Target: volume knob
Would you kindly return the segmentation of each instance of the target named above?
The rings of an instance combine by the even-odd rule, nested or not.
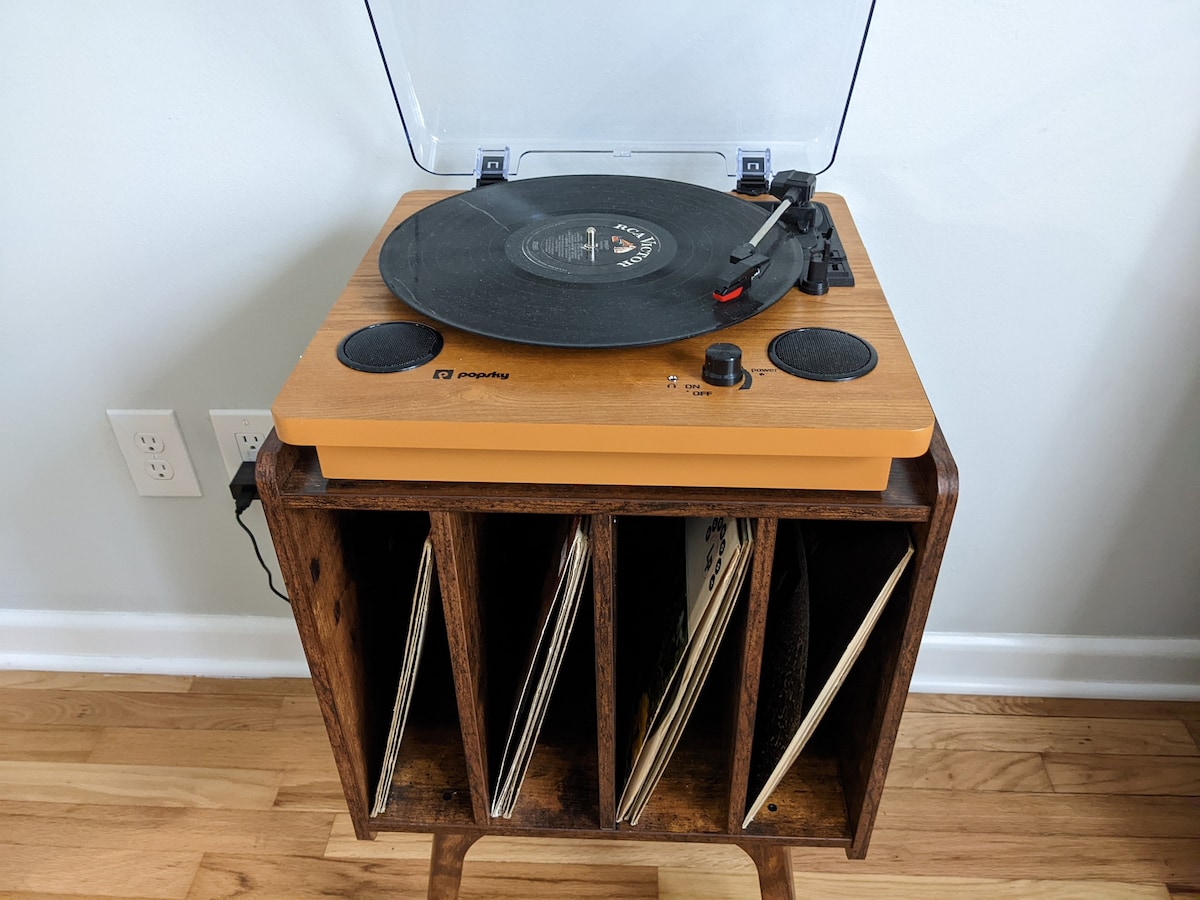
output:
[[[702,373],[702,377],[705,382],[717,386],[732,386],[741,382],[744,376],[742,365],[742,351],[738,346],[730,343],[714,343],[707,348]]]

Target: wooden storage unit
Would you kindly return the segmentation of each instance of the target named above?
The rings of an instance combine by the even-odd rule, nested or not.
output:
[[[929,451],[919,459],[894,461],[885,492],[602,486],[329,481],[322,477],[313,449],[284,445],[272,434],[260,454],[256,477],[354,825],[360,839],[386,831],[433,832],[430,897],[457,894],[463,856],[474,840],[486,834],[726,842],[741,845],[757,863],[764,897],[791,897],[789,845],[841,847],[853,859],[865,855],[956,501],[958,472],[937,428]],[[633,518],[741,515],[754,519],[756,543],[748,584],[697,712],[638,826],[614,825],[622,769],[619,745],[625,713],[616,701],[622,668],[619,620],[622,606],[622,533],[636,530]],[[775,533],[782,520],[898,521],[908,524],[917,553],[814,740],[750,828],[742,831]],[[497,734],[511,710],[488,686],[525,662],[526,640],[510,641],[502,631],[509,604],[520,603],[491,572],[494,544],[516,524],[532,525],[531,534],[550,534],[539,518],[592,515],[593,566],[563,675],[512,819],[489,818]],[[389,569],[387,541],[408,540],[431,529],[442,601],[440,615],[432,615],[414,701],[385,814],[369,817],[395,690],[404,625],[395,621],[396,597],[408,575]]]

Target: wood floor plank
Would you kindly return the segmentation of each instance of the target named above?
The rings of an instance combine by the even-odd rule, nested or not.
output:
[[[889,787],[968,790],[973,791],[1000,791],[1049,792],[1053,789],[1040,754],[1002,751],[896,748],[886,780]]]
[[[311,679],[305,678],[222,678],[198,676],[192,678],[189,693],[232,695],[244,694],[280,696],[302,696],[315,695]]]
[[[92,726],[61,726],[11,726],[0,729],[0,760],[23,761],[40,761],[81,762],[85,760],[93,748],[98,738],[100,729]]]
[[[975,878],[796,873],[794,879],[797,897],[825,900],[865,900],[887,897],[891,900],[929,900],[933,898],[969,897],[973,900],[1169,900],[1165,886],[1093,881],[1009,880]],[[690,869],[662,868],[659,872],[659,900],[760,900],[758,881],[754,873],[699,873]]]
[[[847,860],[843,855],[813,848],[797,848],[792,851],[796,869],[818,872],[852,871],[856,873],[1041,880],[1091,880],[1138,883],[1200,883],[1200,838],[1139,838],[1041,834],[1031,820],[1026,834],[973,833],[962,830],[934,832],[896,831],[881,824],[876,828],[865,860]]]
[[[1047,718],[983,714],[931,713],[914,712],[903,716],[897,739],[897,747],[925,749],[979,750],[1041,753],[1062,752],[1197,756],[1197,748],[1181,719],[1110,719],[1091,717],[1059,717]]]
[[[326,727],[315,695],[283,696],[280,709],[274,726],[275,730],[286,732],[306,732],[320,735],[324,738],[326,734]]]
[[[336,778],[336,768],[328,741],[324,734],[235,731],[208,729],[177,730],[145,728],[105,728],[100,732],[87,761],[95,763],[142,765],[155,765],[167,761],[176,766],[199,767],[272,769],[309,772],[315,776]]]
[[[466,860],[471,863],[497,863],[513,862],[543,865],[575,865],[592,867],[610,865],[649,867],[669,866],[688,867],[707,872],[736,871],[755,873],[754,865],[745,852],[733,845],[648,842],[621,840],[554,838],[524,838],[484,836],[471,847]],[[348,813],[336,817],[325,852],[328,858],[357,859],[428,860],[431,841],[430,835],[399,833],[381,833],[372,841],[356,841]]]
[[[85,690],[0,688],[0,725],[13,726],[69,724],[117,727],[146,727],[166,729],[244,729],[267,730],[273,728],[281,703],[281,697],[257,695],[242,696],[233,695]]]
[[[321,775],[305,771],[285,771],[281,773],[279,788],[273,805],[275,809],[297,810],[336,813],[344,813],[348,810],[341,782],[336,773]]]
[[[1141,794],[1200,797],[1200,757],[1152,756],[1134,756],[1110,754],[1077,754],[1049,753],[1044,756],[1046,769],[1055,791],[1066,793]],[[1200,801],[1197,801],[1197,829],[1200,833]]]
[[[219,680],[0,673],[0,895],[19,898],[276,896],[424,897],[430,846],[429,835],[383,834],[374,842],[356,842],[311,682],[305,679]],[[940,696],[910,697],[867,859],[850,862],[839,849],[795,849],[797,896],[850,897],[1140,898],[1200,899],[1200,705]],[[616,897],[758,898],[757,876],[746,853],[730,845],[484,837],[465,860],[463,898]]]
[[[82,852],[94,849],[129,849],[287,855],[320,855],[328,842],[335,815],[320,813],[268,810],[232,810],[205,808],[142,806],[118,807],[94,804],[58,804],[0,800],[0,841],[24,845],[79,848]]]
[[[192,900],[247,895],[295,899],[336,897],[373,898],[424,897],[428,872],[428,860],[362,861],[292,857],[280,859],[211,854],[205,856],[188,897]],[[467,856],[460,897],[464,900],[471,898],[599,898],[656,898],[657,880],[655,870],[632,867],[476,864]]]
[[[272,807],[280,780],[279,772],[222,768],[193,768],[161,766],[129,766],[82,763],[52,763],[0,761],[0,800],[118,805],[244,809],[268,809]]]
[[[0,670],[0,688],[108,691],[136,692],[175,693],[188,691],[194,680],[192,676],[155,675],[147,674],[109,674],[85,672],[51,672],[16,670]]]
[[[631,866],[587,866],[471,863],[468,855],[460,893],[461,900],[559,900],[566,898],[605,900],[616,898],[632,900],[657,900],[659,895],[657,869]]]
[[[949,823],[965,834],[1028,834],[1034,822],[1039,834],[1143,838],[1190,838],[1200,835],[1200,811],[1194,798],[1141,796],[1137,795],[1013,793],[893,788],[885,788],[877,821],[892,831],[943,832]]]
[[[1100,699],[1023,697],[913,693],[908,695],[905,706],[905,716],[910,712],[1018,715],[1046,717],[1155,719],[1200,719],[1200,702],[1178,701],[1151,701]]]
[[[1185,718],[1184,723],[1196,744],[1200,749],[1200,717],[1194,718]]]
[[[134,849],[97,850],[81,853],[75,848],[50,848],[0,843],[0,891],[37,892],[48,894],[74,893],[84,886],[91,895],[118,897],[185,898],[201,863],[201,854],[184,852],[159,852]]]

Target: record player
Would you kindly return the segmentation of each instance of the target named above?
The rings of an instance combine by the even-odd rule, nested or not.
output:
[[[447,35],[437,4],[425,0],[368,0],[367,7],[413,160],[428,173],[475,178],[469,191],[415,191],[402,198],[284,386],[272,409],[278,435],[288,444],[314,446],[326,478],[883,490],[893,459],[926,452],[935,418],[844,200],[815,192],[816,177],[833,163],[869,21],[872,2],[765,4],[753,14],[784,39],[756,48],[731,40],[729,13],[715,4],[643,4],[635,10],[536,4]],[[698,159],[717,162],[715,177],[645,177],[647,163],[661,175],[694,175]],[[569,174],[528,175],[562,158]]]

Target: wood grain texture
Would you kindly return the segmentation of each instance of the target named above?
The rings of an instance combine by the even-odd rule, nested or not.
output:
[[[165,758],[172,759],[174,765],[189,767],[228,767],[270,770],[300,770],[336,778],[337,771],[324,730],[298,733],[274,731],[258,732],[207,730],[173,731],[161,729],[129,728],[107,728],[101,730],[88,757],[88,762],[131,765],[154,765]]]
[[[794,876],[797,897],[825,900],[923,900],[966,897],[994,900],[1167,900],[1168,892],[1164,886],[1110,882],[905,876],[837,875],[798,873]],[[664,867],[659,869],[659,900],[752,900],[759,895],[755,875],[736,873],[698,873],[693,870]]]
[[[761,900],[795,900],[795,889],[790,851],[783,847],[747,844],[742,847],[756,864]]]
[[[894,459],[886,489],[876,492],[862,491],[652,487],[622,485],[488,484],[461,482],[333,480],[324,477],[313,448],[289,448],[289,467],[274,491],[281,500],[296,508],[376,509],[396,511],[438,509],[463,511],[500,512],[516,509],[549,514],[678,515],[718,515],[736,507],[748,516],[823,519],[926,521],[931,505],[921,465],[910,459]],[[272,433],[260,453],[260,460],[284,447]]]
[[[191,676],[128,674],[105,674],[85,672],[48,672],[17,670],[0,670],[0,688],[26,688],[38,690],[54,689],[59,690],[88,690],[129,692],[140,691],[160,693],[189,691],[196,679]],[[238,681],[232,680],[219,680],[229,693],[235,692]]]
[[[979,791],[1049,791],[1053,788],[1041,755],[1037,753],[969,750],[928,750],[899,747],[894,754],[889,768],[887,785],[893,788],[949,789]]]
[[[427,892],[429,900],[456,900],[459,894],[463,865],[467,851],[478,838],[478,834],[446,833],[437,833],[432,837]]]
[[[103,691],[92,689],[50,689],[0,688],[0,726],[54,725],[58,724],[176,729],[268,730],[273,727],[282,700],[277,696],[198,695],[196,704],[183,707],[177,702],[177,693],[162,693],[143,691]]]
[[[745,605],[737,620],[741,625],[740,632],[734,628],[732,637],[737,638],[738,655],[735,676],[737,680],[734,697],[734,720],[729,762],[728,831],[733,832],[740,830],[747,806],[748,783],[761,675],[764,636],[771,593],[771,579],[778,520],[771,518],[755,520],[754,546]]]
[[[0,760],[25,761],[83,761],[88,758],[101,732],[101,728],[90,726],[77,727],[62,725],[28,725],[24,726],[10,726],[0,729]]]
[[[347,805],[340,778],[336,776],[323,776],[304,771],[283,771],[280,777],[280,785],[272,807],[276,809],[299,810],[338,813],[346,813]]]
[[[857,665],[851,672],[836,704],[842,724],[841,776],[844,782],[853,840],[847,855],[861,859],[867,852],[900,722],[958,499],[958,470],[940,425],[935,423],[929,451],[916,462],[924,494],[931,502],[929,519],[910,526],[916,552],[905,578],[909,586],[907,596],[900,585],[870,637],[865,652],[867,664],[874,660],[877,665],[874,684],[864,674],[864,665]]]
[[[20,845],[78,849],[82,851],[135,849],[167,852],[186,851],[275,855],[320,855],[325,851],[335,814],[270,810],[170,807],[164,805],[114,806],[95,804],[0,801],[0,833],[5,841]]]
[[[367,762],[371,732],[365,707],[368,690],[366,683],[356,586],[348,574],[337,514],[327,511],[287,508],[280,502],[279,485],[299,462],[298,450],[279,443],[272,431],[259,453],[255,470],[258,489],[290,601],[346,799],[362,839],[370,836],[367,821],[371,776]]]
[[[512,819],[491,821],[487,816],[489,739],[488,676],[489,637],[484,636],[484,602],[493,617],[509,598],[481,594],[480,569],[493,508],[512,514],[561,510],[598,516],[640,510],[656,516],[710,513],[748,515],[760,504],[759,533],[768,538],[780,515],[810,518],[889,519],[916,525],[917,562],[863,656],[868,662],[852,671],[837,718],[853,723],[833,751],[814,752],[792,770],[754,830],[740,832],[757,675],[771,561],[769,540],[759,548],[755,621],[735,628],[728,688],[712,695],[713,708],[686,732],[640,824],[617,830],[619,837],[805,844],[848,848],[858,856],[865,851],[947,533],[957,491],[954,463],[938,430],[927,458],[893,467],[896,484],[878,496],[866,494],[705,489],[698,492],[611,487],[515,485],[404,485],[323,481],[313,472],[311,455],[269,439],[260,456],[260,481],[271,480],[263,501],[286,512],[274,514],[296,559],[321,556],[338,537],[325,523],[377,511],[428,510],[437,560],[467,778],[475,824],[497,835],[539,835],[563,831],[594,838],[605,832],[603,804],[616,770],[599,785],[605,723],[616,687],[605,671],[606,610],[599,608],[592,643],[601,648],[596,669],[596,732],[576,726],[568,737],[542,735]],[[304,626],[306,574],[301,567],[297,614],[336,757],[346,753],[349,721],[362,733],[380,715],[359,703],[338,709],[354,680],[326,693],[322,680],[338,667],[357,666],[357,678],[375,665],[359,646],[347,647],[332,627],[311,629]],[[345,773],[360,768],[362,749],[341,768],[357,836],[399,829],[469,831],[461,821],[445,819],[437,805],[392,794],[386,814],[367,821],[351,796],[362,779]],[[275,803],[285,809],[330,802],[302,786],[282,785]],[[435,798],[445,778],[428,772],[413,782]],[[356,606],[356,585],[338,574],[339,599]],[[607,611],[618,608],[615,579],[610,579]],[[734,725],[722,732],[723,709]]]
[[[1054,790],[1058,792],[1113,794],[1145,794],[1200,797],[1200,756],[1187,757],[1169,756],[1136,756],[1109,754],[1081,754],[1049,753],[1043,758]]]
[[[487,694],[485,649],[483,645],[479,575],[479,522],[476,516],[453,512],[432,512],[431,529],[449,645],[465,758],[475,822],[482,824],[489,821],[490,803],[488,756],[486,740],[486,698]]]
[[[597,734],[596,739],[598,790],[598,824],[603,829],[615,828],[616,820],[616,760],[617,756],[615,695],[616,691],[615,654],[617,559],[615,548],[614,518],[610,515],[591,515],[594,648],[595,658]]]
[[[177,736],[183,743],[162,742],[160,757],[140,756],[142,765],[52,759],[8,765],[0,786],[0,894],[12,898],[276,896],[424,897],[432,838],[429,834],[381,833],[376,841],[359,841],[338,780],[328,763],[302,753],[295,761],[250,760],[236,744],[227,766],[197,769],[183,764],[188,740],[200,739],[204,754],[219,752],[222,731],[149,729],[146,737]],[[1045,734],[1025,720],[1042,718],[1026,707],[1004,716],[998,704],[980,700],[980,743],[1002,731],[1017,750],[896,750],[891,775],[926,766],[929,774],[906,787],[890,778],[881,800],[871,851],[864,860],[848,860],[837,847],[791,850],[797,896],[846,897],[1138,898],[1193,898],[1200,883],[1200,800],[1193,793],[1136,794],[1155,767],[1191,766],[1195,756],[1042,752]],[[486,836],[473,845],[464,864],[460,897],[626,897],[749,900],[759,895],[758,877],[751,859],[735,845],[631,840],[627,830],[589,839]],[[1111,719],[1124,747],[1136,723],[1167,734],[1163,707],[1128,707],[1126,719],[1097,715],[1091,702],[1056,701],[1051,719]],[[1027,756],[1069,762],[1075,779],[1087,778],[1095,793],[1056,793],[1051,785],[1027,789],[1021,761]],[[213,715],[212,697],[234,698],[240,693],[216,682],[198,693],[176,692],[180,722],[190,722],[189,702]],[[311,704],[271,731],[254,731],[250,737],[293,736],[320,713]],[[957,742],[970,743],[961,716],[971,716],[955,698],[925,698],[951,718]],[[39,736],[52,743],[59,728],[69,744],[76,727],[66,724],[37,726]],[[302,697],[301,683],[281,685],[278,697]],[[1018,720],[1013,729],[997,729],[996,716]],[[135,735],[122,726],[113,731],[125,740]],[[813,773],[812,784],[826,784],[829,778]],[[243,809],[248,797],[266,806]],[[970,760],[986,775],[970,776]],[[63,687],[48,678],[46,691]]]
[[[1019,751],[1074,753],[1193,756],[1199,755],[1195,744],[1182,721],[1159,719],[1122,720],[1061,716],[1050,718],[971,714],[933,714],[914,712],[905,716],[897,737],[897,744],[906,748],[1000,751]]]
[[[190,900],[215,900],[233,897],[266,897],[293,900],[312,898],[413,898],[424,897],[428,873],[428,862],[375,862],[365,864],[354,861],[329,860],[302,856],[266,857],[230,854],[205,854],[186,897]]]
[[[1186,838],[1197,837],[1200,807],[1194,797],[1152,796],[1125,794],[1071,794],[981,791],[970,789],[945,790],[895,787],[889,786],[881,806],[880,823],[897,832],[938,832],[946,830],[947,822],[966,834],[1026,835],[1035,832],[1053,840],[1058,836],[1128,838]]]
[[[278,772],[253,769],[107,765],[84,763],[10,762],[0,762],[0,799],[58,803],[93,803],[119,805],[155,805],[171,807],[217,807],[237,809],[267,809],[272,805],[281,778]]]
[[[1200,703],[1179,701],[1146,701],[1111,699],[1085,699],[916,693],[908,695],[905,712],[988,714],[1012,716],[1024,715],[1042,717],[1145,719],[1200,719]]]
[[[74,848],[50,848],[0,843],[0,891],[50,894],[74,893],[84,884],[93,895],[122,897],[183,898],[187,895],[202,858],[200,853],[146,851],[135,849],[94,849],[81,854]]]
[[[318,447],[326,470],[344,478],[361,476],[353,461],[392,454],[397,463],[367,464],[371,477],[458,480],[479,476],[484,467],[495,467],[489,480],[545,481],[547,469],[574,455],[584,462],[562,462],[570,482],[679,483],[709,459],[702,448],[725,448],[714,457],[751,452],[758,465],[719,465],[693,484],[733,484],[779,464],[771,478],[795,478],[811,461],[878,457],[885,480],[889,458],[921,455],[928,444],[934,418],[915,369],[842,198],[825,196],[856,274],[855,288],[835,288],[819,299],[794,291],[765,311],[722,331],[721,338],[744,347],[746,368],[756,370],[752,390],[694,392],[685,382],[696,380],[711,334],[651,347],[564,351],[497,341],[438,325],[448,338],[436,366],[459,371],[502,369],[508,377],[502,379],[431,379],[428,367],[384,376],[355,371],[337,362],[336,347],[351,330],[397,318],[434,324],[391,295],[378,274],[378,247],[399,221],[446,194],[415,192],[404,195],[272,405],[281,439],[293,444]],[[864,338],[878,350],[879,364],[866,378],[818,385],[784,374],[767,358],[766,346],[780,331],[809,326],[840,327]],[[621,458],[611,477],[595,474],[610,458]],[[621,371],[622,378],[595,378],[596,371]],[[683,389],[671,389],[671,374],[685,383]],[[526,475],[504,477],[507,465]],[[797,481],[757,481],[797,486]]]
[[[863,860],[850,860],[807,847],[792,850],[794,863],[798,869],[834,873],[841,872],[1011,878],[1016,874],[1035,879],[1074,879],[1191,884],[1200,883],[1200,837],[1147,839],[1139,838],[1061,835],[1048,838],[1031,823],[1025,834],[969,834],[956,830],[918,832],[896,832],[881,826],[874,831],[871,853]]]

